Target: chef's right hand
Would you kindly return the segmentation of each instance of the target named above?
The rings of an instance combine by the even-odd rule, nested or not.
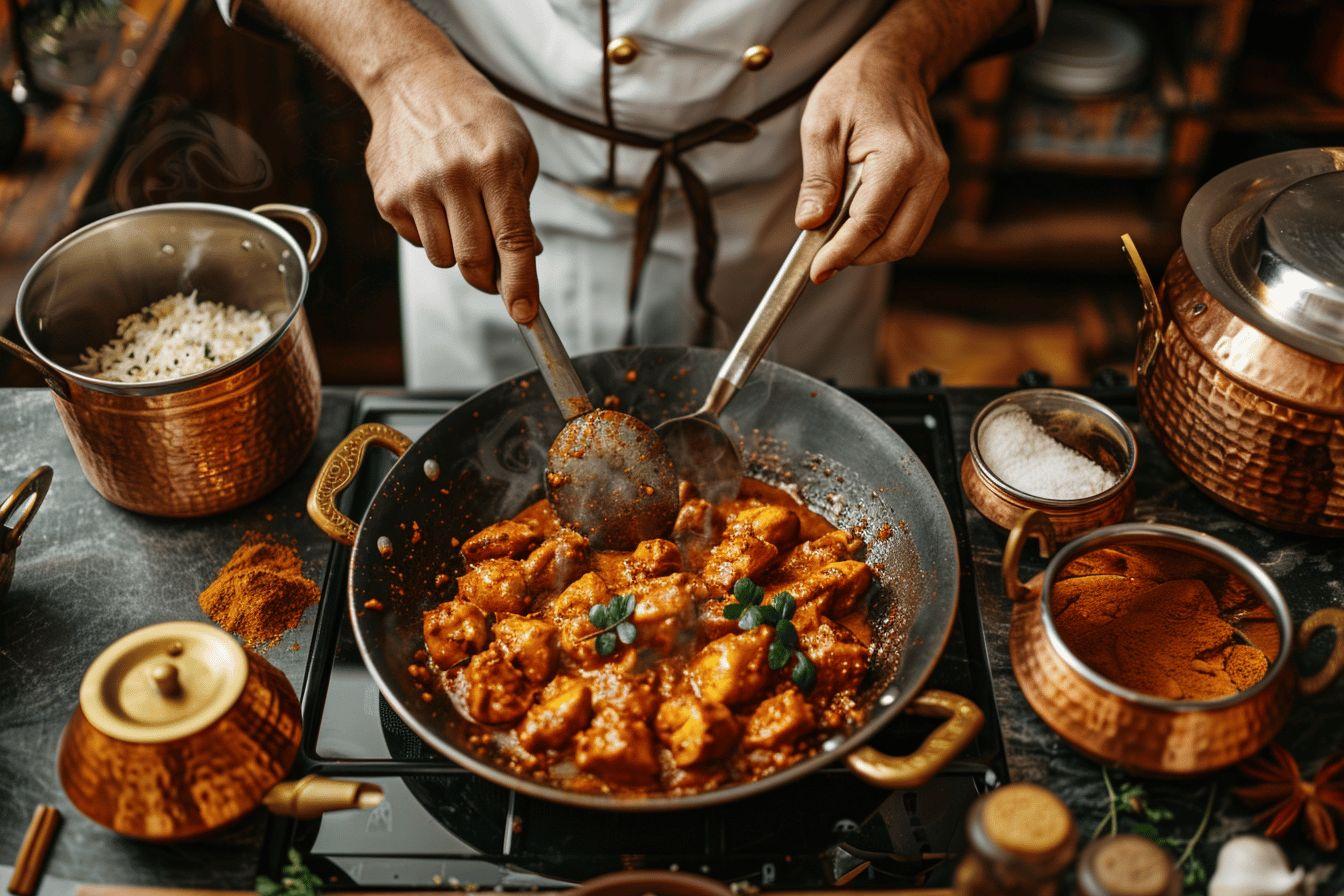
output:
[[[496,277],[512,319],[527,324],[535,317],[539,294],[535,257],[541,250],[529,213],[529,197],[538,175],[538,159],[532,139],[515,108],[478,72],[458,60],[427,64],[422,60],[418,67],[404,66],[365,97],[372,119],[372,132],[365,158],[376,204],[382,217],[406,240],[425,249],[429,261],[442,269],[456,265],[467,282],[486,293],[496,293]]]

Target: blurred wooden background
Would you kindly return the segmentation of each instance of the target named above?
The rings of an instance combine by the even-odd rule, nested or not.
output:
[[[934,104],[953,165],[953,191],[925,252],[899,266],[880,340],[886,378],[900,385],[915,371],[934,370],[949,384],[1009,383],[1031,368],[1066,384],[1085,383],[1101,367],[1129,368],[1139,300],[1119,250],[1119,233],[1131,232],[1156,275],[1177,244],[1180,212],[1195,187],[1221,168],[1271,151],[1344,142],[1344,0],[1121,0],[1104,4],[1136,24],[1147,40],[1149,60],[1142,78],[1122,94],[1090,99],[1044,99],[1023,86],[1019,60],[998,58],[976,63],[943,89]],[[64,230],[120,208],[177,199],[202,199],[244,206],[275,200],[311,205],[329,222],[333,242],[312,287],[310,310],[328,383],[396,383],[402,379],[394,238],[374,209],[362,163],[369,121],[356,98],[303,52],[224,27],[210,0],[135,0],[126,5],[143,24],[122,40],[164,34],[132,59],[115,57],[98,81],[111,84],[97,97],[122,97],[119,101],[74,100],[81,132],[102,141],[81,172],[70,158],[67,206],[47,229]],[[0,206],[11,212],[56,149],[27,149],[17,168],[0,175]],[[31,233],[22,252],[6,243],[0,228],[0,268],[22,269],[57,233]],[[70,104],[29,115],[39,133],[71,111]],[[12,363],[0,369],[0,383],[27,380]],[[13,285],[0,298],[0,324],[8,321]]]

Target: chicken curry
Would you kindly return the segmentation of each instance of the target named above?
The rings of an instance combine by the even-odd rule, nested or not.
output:
[[[618,794],[688,794],[765,776],[813,754],[827,737],[863,722],[867,710],[856,699],[869,667],[870,640],[865,603],[874,576],[862,559],[863,540],[832,525],[781,490],[749,479],[738,498],[715,505],[684,494],[673,532],[624,552],[594,551],[580,534],[563,526],[545,500],[478,532],[460,545],[466,572],[457,579],[456,596],[423,614],[424,649],[412,671],[427,701],[447,697],[472,725],[471,745],[519,774],[569,789]]]

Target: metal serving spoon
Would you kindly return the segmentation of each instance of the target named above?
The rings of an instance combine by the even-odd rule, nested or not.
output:
[[[656,426],[681,478],[693,483],[700,496],[713,503],[737,496],[745,468],[734,440],[723,430],[718,418],[765,354],[791,310],[809,282],[809,270],[817,254],[842,226],[861,181],[862,164],[849,167],[840,203],[827,224],[800,234],[739,338],[721,366],[702,406],[694,413],[668,420]]]
[[[536,317],[529,324],[519,324],[520,331],[566,421],[548,450],[545,483],[547,497],[563,521],[584,533],[598,549],[629,550],[642,540],[663,536],[672,528],[679,506],[676,467],[655,430],[633,416],[605,408],[595,409],[544,308],[539,305]]]

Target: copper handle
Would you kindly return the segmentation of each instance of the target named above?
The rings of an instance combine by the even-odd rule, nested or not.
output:
[[[283,203],[268,203],[251,208],[251,213],[269,218],[293,221],[304,227],[309,237],[309,243],[306,253],[306,259],[309,270],[317,267],[325,252],[328,241],[326,223],[313,211],[305,207]]]
[[[965,697],[945,691],[931,689],[921,693],[906,707],[906,711],[916,715],[946,719],[924,741],[915,752],[906,756],[890,756],[870,747],[859,748],[846,758],[847,765],[853,773],[869,784],[890,789],[914,789],[927,782],[966,748],[983,727],[985,716],[977,705]]]
[[[42,465],[26,478],[0,505],[0,548],[7,552],[18,547],[23,533],[31,521],[46,495],[53,477],[53,471],[50,466]],[[24,508],[16,522],[10,525],[8,521],[10,516],[20,508]]]
[[[1005,546],[1002,561],[1002,572],[1004,591],[1010,600],[1016,602],[1028,598],[1031,592],[1027,584],[1020,579],[1019,568],[1023,548],[1028,538],[1035,537],[1042,557],[1048,557],[1056,551],[1056,536],[1049,518],[1041,511],[1033,509],[1025,512],[1020,516],[1009,533]]]
[[[70,400],[69,386],[61,375],[54,368],[49,366],[26,348],[0,335],[0,349],[5,349],[17,358],[35,369],[50,389],[63,399]]]
[[[324,463],[310,491],[306,506],[309,516],[328,537],[352,547],[358,533],[358,524],[338,509],[336,502],[340,494],[354,481],[362,464],[367,447],[371,444],[384,447],[400,457],[411,446],[412,440],[393,428],[381,423],[365,423],[357,427],[334,448]]]
[[[1299,627],[1297,635],[1297,646],[1299,650],[1304,649],[1313,637],[1320,631],[1327,628],[1332,629],[1334,634],[1334,644],[1330,655],[1320,669],[1312,675],[1301,678],[1298,683],[1299,691],[1305,695],[1315,695],[1329,687],[1344,671],[1344,608],[1331,607],[1320,610],[1308,617]]]

